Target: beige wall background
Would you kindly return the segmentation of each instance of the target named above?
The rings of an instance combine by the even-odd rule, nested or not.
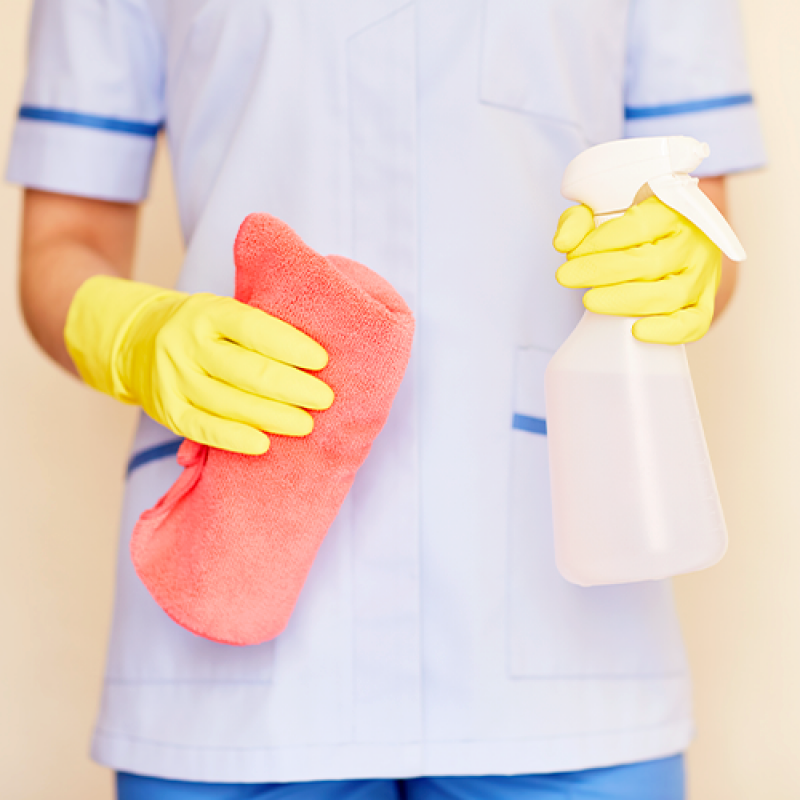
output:
[[[703,341],[689,348],[693,374],[731,536],[730,552],[716,568],[675,581],[695,680],[698,737],[690,752],[690,800],[796,800],[800,795],[796,764],[800,761],[800,355],[800,317],[795,304],[800,292],[800,257],[795,243],[800,217],[800,4],[795,0],[742,0],[753,76],[770,156],[769,169],[730,179],[731,217],[749,254],[732,307]],[[15,278],[20,195],[16,188],[0,184],[0,506],[0,632],[0,797],[16,800],[111,800],[111,774],[88,760],[88,743],[99,696],[111,610],[117,523],[125,463],[136,413],[79,385],[48,362],[26,335],[17,306]],[[167,160],[160,152],[151,197],[143,209],[137,275],[152,282],[170,284],[182,254]],[[29,0],[2,0],[0,7],[0,153],[5,157],[23,78]]]

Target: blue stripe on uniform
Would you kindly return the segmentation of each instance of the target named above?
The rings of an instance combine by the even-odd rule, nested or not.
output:
[[[95,115],[29,106],[21,106],[19,113],[19,119],[58,123],[151,138],[155,138],[162,126],[161,122],[154,124],[99,116]]]
[[[691,113],[753,103],[753,95],[748,93],[707,99],[655,106],[639,107],[625,107],[625,120],[641,119],[674,115]]]
[[[128,477],[134,470],[151,462],[167,458],[176,455],[183,441],[182,438],[156,446],[141,451],[132,456],[128,464],[127,471]]]
[[[536,417],[514,413],[512,423],[512,428],[518,430],[541,435],[547,435],[547,424],[545,418]]]

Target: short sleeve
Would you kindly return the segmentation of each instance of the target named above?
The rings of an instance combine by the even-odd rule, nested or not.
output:
[[[741,18],[737,0],[631,0],[626,73],[625,135],[629,137],[673,135],[688,135],[709,143],[712,152],[696,175],[719,175],[764,166],[765,154],[747,68]]]
[[[156,138],[164,117],[163,39],[147,0],[36,0],[31,21],[28,73],[10,152],[6,179],[14,183],[43,190],[123,202],[139,202],[147,193]]]

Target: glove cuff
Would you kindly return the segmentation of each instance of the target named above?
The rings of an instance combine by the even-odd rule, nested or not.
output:
[[[69,307],[64,332],[64,338],[68,351],[82,378],[89,385],[125,403],[139,403],[138,399],[131,393],[117,367],[119,350],[135,320],[146,307],[159,300],[173,296],[181,301],[185,298],[185,294],[121,278],[99,275],[87,279],[77,291]]]

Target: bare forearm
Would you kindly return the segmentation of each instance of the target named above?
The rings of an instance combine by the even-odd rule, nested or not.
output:
[[[73,374],[77,374],[64,342],[63,333],[69,307],[75,293],[85,280],[99,274],[129,277],[131,273],[136,220],[136,207],[28,190],[25,196],[21,250],[20,299],[25,321],[35,340],[52,359]]]
[[[738,264],[732,261],[723,255],[721,280],[716,296],[714,316],[715,321],[728,305],[735,290],[738,279]],[[700,187],[718,208],[723,215],[727,216],[727,202],[725,180],[723,176],[704,178],[700,180]]]

